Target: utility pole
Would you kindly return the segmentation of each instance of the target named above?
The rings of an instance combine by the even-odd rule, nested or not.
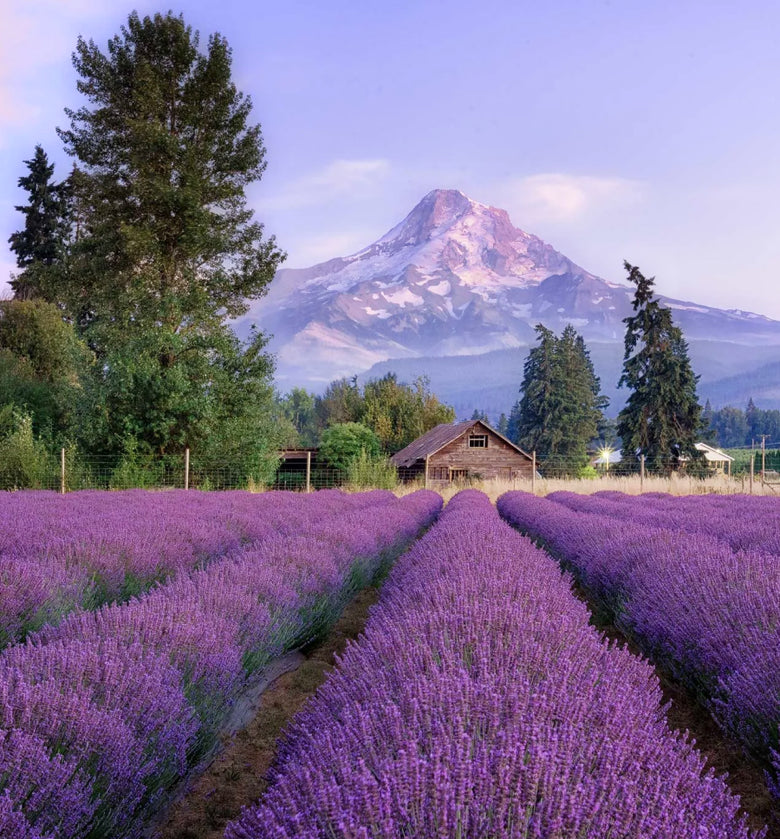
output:
[[[767,435],[763,434],[762,437],[762,446],[761,450],[762,454],[761,480],[762,486],[763,487],[765,480],[765,453],[766,455],[765,443]]]
[[[754,473],[754,453],[753,446],[751,446],[750,469],[750,477],[749,481],[750,495],[754,494],[753,493]]]

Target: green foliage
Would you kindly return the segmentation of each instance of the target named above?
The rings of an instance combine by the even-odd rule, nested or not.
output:
[[[48,487],[55,477],[55,466],[44,445],[34,437],[32,416],[19,410],[10,404],[0,408],[0,490],[19,489],[38,489]]]
[[[18,207],[26,223],[10,240],[22,272],[16,282],[17,297],[37,298],[0,303],[0,412],[7,427],[2,438],[10,453],[27,451],[33,471],[39,454],[68,442],[68,475],[79,485],[97,481],[112,486],[181,485],[183,449],[193,449],[192,484],[208,475],[214,486],[264,485],[273,478],[283,429],[274,416],[271,361],[263,337],[254,333],[242,344],[230,329],[226,319],[247,311],[247,299],[263,294],[283,256],[247,207],[245,189],[261,177],[266,163],[260,127],[250,123],[251,102],[231,81],[231,52],[224,38],[213,34],[202,49],[198,34],[172,13],[143,17],[133,13],[105,51],[80,37],[73,59],[84,106],[68,111],[69,127],[58,132],[77,163],[66,183],[56,184],[46,154],[38,146],[19,185],[29,193],[28,204]]]
[[[396,488],[398,484],[397,469],[387,457],[381,456],[371,456],[366,450],[361,450],[357,457],[351,460],[347,468],[346,482],[348,486],[357,489],[364,489],[375,488],[392,490]]]
[[[67,112],[71,128],[59,131],[67,152],[79,160],[79,178],[74,190],[83,214],[81,235],[73,250],[73,266],[60,291],[71,312],[86,314],[96,340],[109,343],[112,330],[161,325],[177,332],[247,311],[246,299],[262,295],[283,256],[272,238],[264,241],[262,225],[252,220],[244,190],[263,174],[265,152],[259,125],[249,125],[251,100],[237,90],[231,79],[231,50],[223,37],[213,34],[202,53],[198,34],[172,13],[141,18],[134,11],[103,54],[94,42],[79,38],[73,61],[79,76],[78,88],[90,104]]]
[[[600,384],[583,340],[569,324],[559,338],[540,323],[536,328],[539,344],[530,351],[524,366],[524,376],[521,388],[521,397],[507,423],[510,432],[521,447],[529,451],[536,451],[538,458],[547,462],[547,474],[552,469],[558,474],[576,474],[587,465],[587,446],[597,435],[607,400],[600,395]]]
[[[319,438],[316,407],[317,397],[302,388],[293,388],[291,392],[278,400],[281,418],[290,424],[295,431],[296,437],[294,444],[306,448],[316,446]]]
[[[139,454],[137,442],[129,436],[125,441],[123,453],[118,463],[112,471],[108,488],[118,490],[136,488],[146,489],[164,486],[164,475],[161,462],[147,455]]]
[[[394,452],[401,449],[438,424],[455,421],[454,409],[439,402],[437,397],[429,391],[429,380],[425,377],[419,377],[410,385],[398,382],[396,374],[390,372],[382,378],[368,381],[364,386],[364,406],[362,421],[376,432],[384,451]]]
[[[324,428],[335,423],[359,422],[371,428],[376,434],[383,449],[388,452],[398,451],[438,424],[454,422],[455,412],[451,407],[443,404],[430,390],[428,377],[418,377],[411,385],[399,382],[395,373],[389,373],[383,377],[367,381],[361,391],[355,379],[342,379],[331,383],[322,397],[317,400],[315,408],[318,423]]]
[[[739,408],[731,406],[726,406],[721,409],[712,411],[709,422],[717,445],[727,447],[749,445],[751,440],[751,433],[745,413]],[[755,414],[750,419],[756,420]],[[780,418],[780,411],[776,412]]]
[[[24,161],[30,173],[18,179],[18,186],[26,191],[29,195],[27,204],[14,207],[24,216],[24,228],[12,234],[9,239],[10,249],[16,254],[17,266],[23,270],[10,281],[16,298],[24,300],[44,296],[48,285],[48,270],[65,259],[69,229],[69,214],[68,205],[69,187],[67,182],[57,184],[52,181],[54,165],[48,163],[48,158],[41,145],[36,145],[33,158]]]
[[[322,396],[316,399],[315,410],[318,428],[320,432],[330,426],[336,424],[355,422],[360,422],[364,412],[364,403],[362,394],[357,384],[357,379],[354,377],[350,379],[343,378],[330,383]]]
[[[44,434],[57,443],[70,435],[78,402],[81,395],[81,381],[92,361],[92,354],[84,342],[79,339],[72,325],[65,322],[56,306],[37,300],[16,300],[0,301],[0,405],[14,404],[32,414],[34,432],[38,435]]]
[[[617,430],[623,442],[623,451],[645,454],[647,468],[655,471],[668,472],[686,463],[701,460],[701,454],[695,448],[701,425],[701,410],[696,391],[698,379],[690,364],[687,345],[680,329],[673,324],[671,310],[661,305],[653,293],[654,278],[645,278],[637,267],[625,262],[629,280],[637,286],[633,302],[634,314],[624,319],[626,326],[624,363],[619,386],[629,388],[631,392],[625,406],[618,415]]]
[[[323,432],[321,445],[319,450],[320,456],[331,468],[336,469],[346,474],[352,462],[358,459],[362,453],[373,460],[380,457],[380,444],[376,434],[369,428],[359,423],[350,422],[333,425]]]

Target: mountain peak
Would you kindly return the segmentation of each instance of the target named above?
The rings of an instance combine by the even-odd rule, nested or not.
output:
[[[464,216],[474,211],[479,206],[462,192],[454,189],[435,189],[426,194],[411,211],[404,220],[385,235],[379,242],[398,242],[404,244],[419,244],[430,239],[433,235],[447,229]]]

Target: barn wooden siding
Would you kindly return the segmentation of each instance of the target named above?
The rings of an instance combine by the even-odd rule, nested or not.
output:
[[[428,475],[429,481],[465,480],[471,478],[513,480],[517,478],[531,478],[532,470],[532,462],[527,456],[521,453],[489,429],[478,428],[466,433],[429,457],[428,462]],[[482,435],[487,436],[487,448],[472,447],[469,443],[471,436]]]
[[[398,468],[400,477],[405,481],[425,476],[427,458],[427,479],[430,484],[473,479],[492,479],[513,480],[517,478],[531,478],[532,468],[532,458],[481,420],[474,420],[453,424],[442,424],[433,429],[393,456],[392,460]]]

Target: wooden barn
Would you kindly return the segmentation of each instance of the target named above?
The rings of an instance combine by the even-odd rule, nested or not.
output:
[[[481,420],[471,420],[453,424],[440,424],[394,455],[391,459],[397,468],[401,479],[407,481],[425,477],[426,486],[467,480],[492,479],[513,480],[517,478],[532,478],[532,457]]]

